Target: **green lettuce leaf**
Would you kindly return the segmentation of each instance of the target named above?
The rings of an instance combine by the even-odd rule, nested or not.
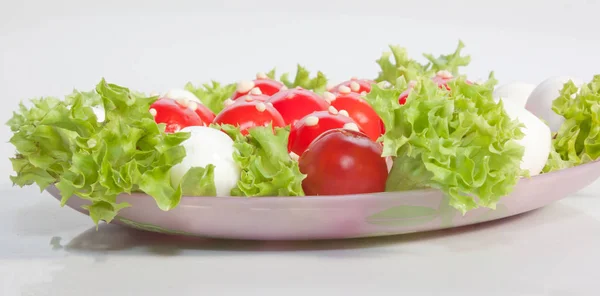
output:
[[[7,123],[13,133],[10,142],[15,146],[17,153],[11,160],[16,175],[10,177],[13,183],[21,187],[36,184],[43,190],[58,180],[70,166],[70,161],[77,143],[78,132],[89,135],[98,125],[92,110],[88,108],[89,112],[72,110],[62,101],[56,98],[48,97],[48,98],[31,99],[31,107],[27,108],[22,102],[19,106],[19,111],[13,112],[13,116]],[[75,112],[89,120],[73,120],[68,124],[61,119],[70,117]]]
[[[66,96],[64,100],[67,105],[72,105],[76,102],[74,101],[78,101],[80,102],[86,106],[98,106],[102,105],[102,99],[100,95],[94,91],[82,92],[76,90],[71,94]]]
[[[287,128],[275,128],[275,133],[271,126],[250,128],[248,136],[243,136],[238,129],[230,125],[224,125],[219,127],[227,133],[234,139],[236,151],[233,158],[241,166],[241,175],[236,188],[230,193],[234,196],[303,196],[302,181],[306,176],[300,172],[297,162],[291,159],[287,150],[287,143],[289,132]]]
[[[561,156],[561,154],[556,151],[555,142],[554,138],[553,141],[553,145],[551,146],[551,150],[549,156],[549,157],[542,171],[544,173],[548,173],[550,172],[568,168],[572,167],[576,165],[576,162],[569,160],[564,160]]]
[[[452,206],[463,212],[482,206],[493,208],[500,198],[510,193],[520,177],[525,173],[520,170],[520,163],[524,150],[515,140],[522,139],[521,125],[516,121],[510,120],[502,105],[495,103],[492,97],[492,88],[482,85],[469,85],[462,77],[448,83],[452,91],[441,89],[428,77],[419,77],[414,89],[410,94],[405,105],[399,105],[398,100],[400,93],[406,89],[403,78],[399,79],[398,87],[384,88],[376,84],[367,97],[383,120],[386,128],[386,133],[381,137],[384,147],[383,156],[394,156],[394,163],[386,185],[386,191],[400,191],[431,187],[439,189],[448,196]]]
[[[435,73],[429,73],[427,67],[410,58],[407,49],[396,45],[389,45],[391,52],[384,52],[380,58],[375,62],[380,66],[381,70],[375,80],[377,82],[381,82],[386,81],[392,84],[394,84],[399,77],[403,77],[408,81],[417,79],[420,75],[432,75]]]
[[[289,80],[289,74],[287,73],[281,75],[280,80],[286,87],[290,88],[294,88],[299,86],[305,89],[311,90],[317,93],[323,93],[326,89],[328,81],[327,77],[323,73],[318,71],[316,77],[310,78],[310,72],[306,68],[300,65],[297,65],[297,69],[294,80],[293,82]]]
[[[130,205],[116,202],[119,194],[141,191],[151,195],[162,210],[170,210],[179,203],[182,193],[182,186],[172,187],[170,180],[170,169],[184,158],[185,150],[180,144],[189,137],[189,133],[165,134],[163,124],[157,125],[148,110],[157,97],[148,97],[102,80],[93,92],[75,92],[63,100],[48,98],[32,100],[32,107],[28,108],[21,104],[19,109],[7,123],[14,133],[11,142],[17,150],[16,156],[11,159],[16,176],[10,176],[15,185],[24,186],[36,183],[42,190],[53,184],[60,190],[63,206],[73,195],[91,202],[86,208],[96,224],[101,220],[109,222],[117,215],[118,211]],[[193,168],[186,176],[185,189],[192,193],[215,191],[211,166],[205,169]],[[100,106],[105,110],[106,120],[100,124],[90,106]],[[189,184],[198,181],[194,186]],[[200,188],[200,184],[207,187]]]
[[[274,68],[264,74],[271,79],[276,80],[276,69]]]
[[[231,97],[236,90],[237,85],[234,83],[222,85],[221,83],[214,81],[210,83],[206,83],[201,85],[197,87],[190,82],[185,85],[185,89],[191,92],[199,98],[205,106],[207,106],[210,110],[216,114],[218,114],[225,106],[224,104],[227,99]]]
[[[391,52],[384,52],[381,57],[377,62],[381,69],[375,81],[378,82],[386,81],[392,84],[394,84],[398,78],[403,77],[407,81],[415,80],[421,76],[426,76],[430,77],[442,69],[451,72],[454,76],[459,76],[459,68],[466,66],[470,63],[470,56],[466,56],[460,55],[465,44],[460,40],[457,48],[452,54],[442,55],[436,58],[431,54],[422,55],[430,62],[426,64],[422,64],[415,60],[410,58],[406,49],[396,45],[389,45]]]
[[[553,103],[552,109],[556,113],[564,117],[565,121],[559,129],[553,142],[553,150],[543,172],[549,172],[582,164],[597,160],[600,156],[600,75],[595,75],[590,83],[582,85],[580,89],[571,81],[565,84],[558,97]]]
[[[214,172],[215,166],[211,164],[205,167],[195,167],[190,169],[182,178],[181,184],[182,190],[183,195],[190,196],[216,196],[216,189],[214,177]]]
[[[430,54],[422,54],[430,63],[427,67],[433,72],[437,72],[443,70],[449,71],[451,73],[455,76],[461,75],[458,68],[468,66],[471,60],[470,56],[462,56],[461,53],[465,46],[463,42],[459,40],[459,43],[456,49],[453,53],[445,55],[441,55],[437,58]]]

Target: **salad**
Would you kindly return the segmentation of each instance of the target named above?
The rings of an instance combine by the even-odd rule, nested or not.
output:
[[[248,197],[343,195],[435,188],[443,192],[448,198],[450,205],[464,213],[479,207],[494,208],[497,202],[512,191],[519,179],[567,168],[594,161],[600,157],[600,74],[587,83],[573,77],[552,77],[537,86],[518,82],[497,87],[493,71],[486,82],[472,82],[459,71],[470,63],[470,57],[462,53],[464,44],[460,42],[452,54],[436,56],[424,53],[425,63],[410,58],[405,48],[393,46],[376,61],[381,70],[375,77],[352,78],[333,85],[321,71],[313,75],[300,65],[292,79],[288,73],[277,76],[275,70],[258,73],[254,79],[227,84],[215,82],[199,85],[190,84],[158,94],[147,94],[101,80],[92,91],[74,91],[63,99],[48,97],[32,99],[27,106],[22,102],[8,123],[13,133],[11,141],[17,153],[10,159],[15,173],[10,179],[18,186],[37,184],[41,190],[54,186],[61,192],[63,206],[71,197],[90,201],[86,207],[95,223],[111,221],[128,204],[118,201],[117,196],[139,191],[152,196],[159,208],[166,211],[176,207],[183,196]]]

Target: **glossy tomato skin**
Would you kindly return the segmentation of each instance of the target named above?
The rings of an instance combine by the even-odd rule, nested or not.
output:
[[[224,108],[215,118],[214,123],[219,124],[229,124],[234,126],[238,126],[242,133],[242,134],[247,135],[250,128],[258,126],[265,126],[272,124],[273,128],[285,126],[284,120],[276,109],[270,104],[262,102],[259,100],[236,100],[234,103]]]
[[[162,123],[166,124],[165,132],[170,133],[177,132],[182,129],[189,126],[207,126],[211,121],[205,121],[193,110],[184,104],[177,103],[175,100],[167,98],[160,98],[151,105],[149,111],[154,117],[156,123]]]
[[[268,78],[259,78],[261,79],[256,79],[252,81],[243,81],[239,83],[235,93],[232,95],[231,99],[235,100],[236,99],[251,92],[254,88],[259,89],[261,93],[265,95],[270,96],[280,91],[284,86],[282,83]]]
[[[208,125],[214,121],[215,115],[209,108],[204,105],[195,103],[196,102],[189,102],[188,101],[187,106],[189,108],[197,114],[201,119],[205,125]]]
[[[385,186],[388,175],[388,171],[385,158],[381,157],[382,151],[381,145],[371,141],[364,133],[343,129],[333,129],[324,133],[317,138],[302,155],[299,160],[300,171],[307,176],[302,184],[305,195],[339,195],[381,192],[385,191]]]
[[[288,140],[288,152],[293,153],[300,156],[316,138],[328,130],[342,128],[345,126],[358,129],[362,132],[355,122],[350,117],[339,114],[336,109],[335,112],[327,111],[319,111],[311,113],[299,120],[292,126]]]
[[[316,111],[323,111],[328,110],[329,104],[326,100],[315,93],[311,91],[300,88],[295,88],[293,89],[285,90],[278,92],[267,101],[273,104],[274,108],[278,110],[287,125],[293,125],[295,122],[309,114]]]
[[[270,98],[270,96],[265,94],[247,94],[245,95],[240,97],[235,101],[242,100],[249,100],[248,97],[249,97],[253,100],[257,100],[263,102],[265,102],[269,100]]]
[[[364,92],[369,94],[375,81],[371,80],[365,79],[352,78],[352,79],[343,82],[339,84],[334,86],[327,91],[334,93],[344,93],[351,92],[360,94]],[[342,86],[347,87],[340,90],[341,85]]]
[[[386,131],[382,120],[370,104],[357,93],[348,93],[346,94],[337,94],[336,98],[331,102],[331,106],[335,107],[341,113],[343,109],[348,113],[350,118],[352,118],[361,129],[371,140],[375,141]]]

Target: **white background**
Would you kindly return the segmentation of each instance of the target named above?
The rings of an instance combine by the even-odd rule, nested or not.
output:
[[[169,1],[48,1],[38,0],[18,1],[0,0],[0,119],[5,122],[19,100],[39,96],[62,96],[74,88],[90,90],[101,78],[147,92],[215,79],[226,82],[251,78],[257,72],[277,67],[282,71],[293,71],[298,62],[337,81],[353,76],[374,77],[378,70],[375,61],[388,44],[403,44],[415,58],[423,52],[449,53],[462,38],[473,60],[466,72],[475,80],[494,70],[501,83],[519,80],[535,84],[552,75],[574,75],[589,81],[594,73],[600,73],[600,47],[597,18],[600,4],[593,0],[551,1],[379,1]],[[331,295],[373,292],[385,288],[395,294],[418,295],[512,295],[508,288],[516,288],[514,295],[594,295],[592,277],[598,261],[600,204],[597,184],[581,194],[524,217],[469,230],[344,243],[272,244],[165,242],[107,226],[100,232],[85,232],[92,223],[68,209],[62,209],[46,194],[38,194],[35,189],[13,189],[8,178],[3,176],[0,215],[0,295],[108,295],[162,292],[185,295],[235,290],[251,293],[250,287],[277,290],[280,295],[293,295],[320,288]],[[50,245],[83,236],[84,247],[53,251]],[[14,151],[9,144],[3,144],[0,164],[0,176],[10,175],[8,156]],[[9,139],[8,128],[2,127],[3,143]],[[109,282],[104,286],[95,286],[102,278]],[[450,288],[457,283],[462,289]]]

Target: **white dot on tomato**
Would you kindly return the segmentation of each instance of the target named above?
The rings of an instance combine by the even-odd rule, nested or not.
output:
[[[323,98],[329,103],[330,103],[336,100],[336,96],[332,93],[327,91],[323,93]]]
[[[266,106],[265,104],[261,102],[262,103],[258,103],[256,106],[256,109],[260,112],[264,112],[266,110]]]
[[[331,114],[336,115],[338,114],[338,110],[333,106],[329,106],[328,110]]]
[[[343,85],[338,88],[338,91],[343,94],[347,94],[351,92],[351,89],[348,87],[344,85]]]
[[[309,116],[304,119],[305,126],[314,126],[318,124],[319,120],[319,118],[315,116]]]
[[[240,93],[246,93],[250,91],[251,89],[255,87],[255,83],[252,81],[240,81],[237,86],[237,91]]]
[[[250,94],[255,95],[261,95],[262,93],[262,92],[259,88],[255,87],[250,90]]]
[[[347,123],[345,124],[344,124],[343,128],[345,129],[359,132],[360,131],[357,125],[358,124],[352,123]]]

